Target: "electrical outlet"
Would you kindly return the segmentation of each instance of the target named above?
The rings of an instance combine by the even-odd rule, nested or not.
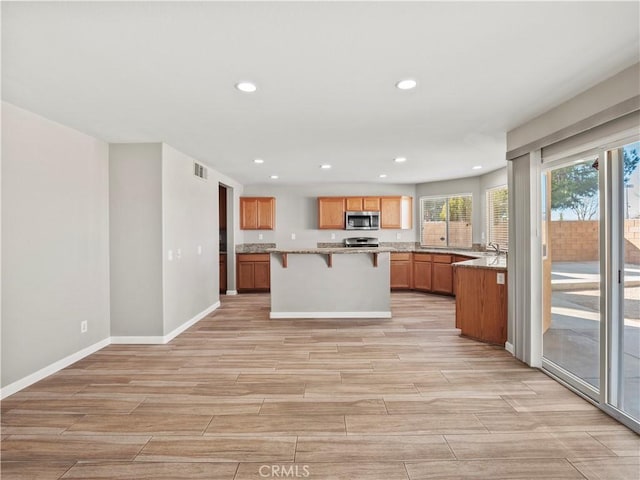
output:
[[[331,233],[331,240],[335,240],[336,239],[336,235],[335,233]]]
[[[264,238],[262,233],[261,233],[259,234],[258,235],[258,240],[263,240],[263,238]]]
[[[502,285],[506,284],[505,283],[505,274],[503,273],[497,273],[497,284]]]
[[[88,329],[88,323],[85,319],[85,321],[82,321],[80,326],[81,330],[80,329],[81,333],[86,333]]]
[[[202,255],[202,247],[203,246],[199,245],[197,247],[197,253],[198,255]]]
[[[181,253],[181,249],[177,249],[176,253],[176,257],[178,260],[181,259],[182,254]]]
[[[401,239],[401,233],[397,232],[399,233],[396,233],[396,239],[399,240]]]
[[[173,251],[171,250],[169,250],[167,255],[168,261],[173,261]]]
[[[291,233],[291,239],[294,240],[296,239],[296,235],[295,233]]]

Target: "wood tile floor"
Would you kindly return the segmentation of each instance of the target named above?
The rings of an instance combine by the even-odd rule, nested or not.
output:
[[[405,480],[432,479],[640,479],[640,437],[546,376],[517,361],[502,349],[460,338],[454,326],[454,301],[450,298],[411,293],[393,293],[393,320],[268,320],[269,296],[261,294],[224,297],[221,308],[165,346],[111,346],[2,401],[2,479],[181,479],[234,480],[278,478]]]

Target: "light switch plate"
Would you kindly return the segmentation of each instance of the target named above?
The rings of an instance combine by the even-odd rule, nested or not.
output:
[[[291,239],[294,240],[296,239],[296,235],[295,233],[291,233]]]
[[[503,273],[497,273],[497,284],[504,285],[505,283],[505,274]]]
[[[167,255],[168,261],[173,261],[173,251],[171,250],[169,250]]]
[[[202,246],[200,245],[198,245],[197,250],[197,254],[200,255],[202,254]]]

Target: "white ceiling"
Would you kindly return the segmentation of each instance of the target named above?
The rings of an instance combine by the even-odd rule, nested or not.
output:
[[[477,175],[474,165],[483,165],[482,173],[505,166],[505,132],[638,61],[639,51],[639,2],[504,3],[348,2],[170,3],[166,2],[58,3],[2,2],[2,95],[4,100],[110,142],[151,142],[164,141],[245,184],[272,182],[268,175],[279,174],[278,183],[355,182],[412,183]],[[252,80],[258,85],[258,92],[244,95],[233,88],[238,80]],[[395,89],[395,81],[408,77],[418,79],[418,87],[410,92]],[[394,164],[393,157],[408,157],[406,164]],[[332,170],[319,170],[321,163],[333,164]],[[252,163],[257,156],[266,160],[262,166]]]

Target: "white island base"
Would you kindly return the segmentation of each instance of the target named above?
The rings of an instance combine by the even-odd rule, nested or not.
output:
[[[372,249],[344,249],[322,249],[290,250],[270,249],[271,257],[271,306],[270,319],[292,318],[391,318],[390,293],[390,250]]]

